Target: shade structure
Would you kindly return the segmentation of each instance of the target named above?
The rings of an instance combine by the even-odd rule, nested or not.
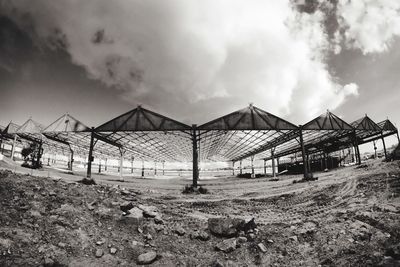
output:
[[[211,160],[222,161],[220,160],[236,161],[259,153],[267,149],[269,145],[282,136],[298,129],[296,125],[252,105],[249,106],[201,125],[196,128],[199,132],[199,138],[200,160]]]
[[[138,158],[142,160],[167,161],[189,161],[192,159],[191,126],[185,124],[144,108],[141,106],[138,107],[107,122],[94,129],[94,132],[104,135],[108,139],[121,144],[123,149],[123,154],[127,154],[131,157]]]

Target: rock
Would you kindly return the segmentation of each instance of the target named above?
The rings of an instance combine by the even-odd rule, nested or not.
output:
[[[49,257],[45,257],[44,262],[44,266],[52,266],[56,263]]]
[[[207,232],[203,231],[196,231],[192,233],[190,237],[192,238],[190,239],[195,239],[203,241],[208,241],[210,238],[209,234]]]
[[[125,221],[127,223],[139,224],[142,221],[143,217],[143,211],[136,207],[135,207],[131,209],[130,209],[128,214],[124,216],[123,217],[123,221]]]
[[[215,248],[217,249],[215,250],[226,252],[224,253],[229,253],[235,250],[237,245],[236,238],[229,238],[231,239],[227,239],[217,244]]]
[[[274,243],[274,241],[270,239],[268,239],[267,242],[270,243]]]
[[[117,252],[117,248],[112,247],[111,249],[110,247],[110,254],[115,254]]]
[[[100,239],[102,240],[97,241],[96,244],[97,245],[99,246],[105,243],[105,239]]]
[[[297,236],[290,236],[289,239],[293,241],[297,242],[298,240]]]
[[[257,246],[260,250],[261,252],[266,253],[267,251],[267,249],[263,243],[259,243]]]
[[[247,242],[247,238],[245,237],[239,237],[237,240],[238,243],[246,243]]]
[[[140,242],[133,240],[131,243],[132,247],[140,246],[144,246],[145,245],[141,242]]]
[[[59,246],[57,247],[64,248],[67,246],[64,242],[63,244],[63,242],[59,242],[57,245]]]
[[[152,218],[159,217],[160,219],[160,216],[158,212],[156,207],[154,206],[139,205],[138,208],[142,210],[143,212],[144,217]]]
[[[126,190],[122,190],[121,193],[123,195],[129,195],[132,193],[130,191]]]
[[[161,218],[161,215],[159,214],[155,217],[154,218],[154,222],[157,224],[164,224],[164,222]]]
[[[96,249],[95,256],[98,258],[102,257],[104,254],[103,250],[101,249]]]
[[[149,264],[155,261],[157,257],[157,253],[154,251],[149,251],[149,252],[139,255],[137,259],[137,263],[140,264]]]
[[[242,229],[244,230],[242,231],[248,232],[250,230],[255,230],[257,226],[255,222],[255,220],[253,217],[249,222],[245,223]]]
[[[180,226],[179,226],[175,228],[174,232],[180,236],[186,235],[184,234],[186,233],[185,229],[184,229]]]
[[[153,238],[151,234],[149,232],[146,236],[145,234],[145,239],[148,240],[152,240]]]
[[[133,210],[134,206],[132,203],[132,202],[125,201],[127,202],[122,202],[124,203],[120,204],[120,210],[126,213],[129,213],[132,208]]]
[[[223,263],[217,259],[215,260],[211,263],[210,267],[224,267]]]
[[[57,195],[56,192],[52,191],[50,191],[49,194],[49,196],[56,196]]]
[[[249,241],[250,240],[254,240],[255,238],[255,234],[253,233],[252,233],[248,234]]]
[[[222,237],[233,237],[238,235],[238,233],[245,223],[246,222],[242,219],[234,218],[212,218],[208,219],[208,228],[212,234]]]

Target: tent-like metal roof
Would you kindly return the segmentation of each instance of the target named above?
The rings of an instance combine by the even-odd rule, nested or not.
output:
[[[243,109],[233,112],[229,114],[216,119],[197,127],[197,129],[202,130],[278,130],[276,131],[285,130],[292,130],[297,129],[297,126],[289,122],[263,110],[256,107],[252,105],[250,105]]]
[[[252,105],[249,105],[248,107],[231,113],[204,124],[196,128],[199,132],[200,139],[199,144],[201,160],[223,160],[236,161],[264,151],[276,139],[298,129],[296,125]]]
[[[108,139],[121,144],[125,153],[131,156],[143,159],[149,159],[157,161],[188,161],[192,159],[191,144],[191,135],[192,127],[139,106],[128,112],[109,121],[94,129],[95,133],[103,135]]]

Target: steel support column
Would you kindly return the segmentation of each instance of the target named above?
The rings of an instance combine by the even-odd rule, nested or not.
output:
[[[234,177],[235,173],[235,161],[232,161],[232,174]]]
[[[70,147],[70,171],[73,171],[73,167],[74,157],[74,152]]]
[[[264,175],[266,175],[266,159],[263,160],[264,164],[263,166],[264,168]]]
[[[154,174],[156,177],[157,173],[157,162],[155,162],[154,169]]]
[[[276,177],[275,165],[274,150],[275,149],[271,149],[271,153],[272,167],[272,176],[275,177]]]
[[[254,178],[255,177],[254,162],[254,155],[252,155],[251,158],[251,178]]]
[[[384,150],[385,158],[386,161],[388,159],[387,154],[386,146],[383,134],[381,131],[381,137]]]
[[[142,159],[142,168],[141,175],[143,179],[144,177],[144,162]]]
[[[242,160],[240,160],[240,175],[242,175]]]
[[[303,139],[302,127],[300,124],[299,129],[300,127],[300,133],[299,135],[301,148],[302,150],[302,157],[304,173],[304,178],[307,179],[308,179],[308,169],[306,159],[306,152]]]
[[[87,171],[87,178],[91,179],[91,171],[92,163],[94,159],[93,157],[94,139],[94,128],[92,128],[91,131],[91,138],[90,142],[88,158]]]
[[[15,148],[16,143],[17,139],[17,135],[15,135],[13,141],[11,155],[11,160],[14,160]]]
[[[107,171],[107,163],[108,159],[106,157],[105,160],[104,170]]]
[[[361,158],[358,144],[358,140],[355,130],[354,132],[355,146],[356,160],[357,162],[356,163],[357,165],[361,165]]]
[[[163,161],[162,164],[162,174],[164,177],[165,173],[165,161]]]
[[[101,167],[102,167],[101,163],[101,159],[99,159],[99,164],[98,168],[99,166],[98,171],[99,175],[101,172]]]
[[[192,137],[193,155],[193,159],[192,157],[193,163],[193,187],[195,187],[196,188],[198,184],[199,173],[198,166],[198,148],[197,144],[198,140],[197,131],[197,126],[198,125],[194,124],[192,126]]]
[[[123,157],[124,153],[122,149],[120,147],[120,157],[119,168],[120,172],[119,170],[120,181],[124,181],[123,174]]]

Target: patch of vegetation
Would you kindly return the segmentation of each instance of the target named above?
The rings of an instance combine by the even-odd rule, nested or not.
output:
[[[204,187],[200,186],[196,188],[197,187],[193,187],[193,185],[185,185],[185,187],[183,189],[182,193],[185,194],[194,194],[192,193],[206,194],[208,193],[208,189]]]

